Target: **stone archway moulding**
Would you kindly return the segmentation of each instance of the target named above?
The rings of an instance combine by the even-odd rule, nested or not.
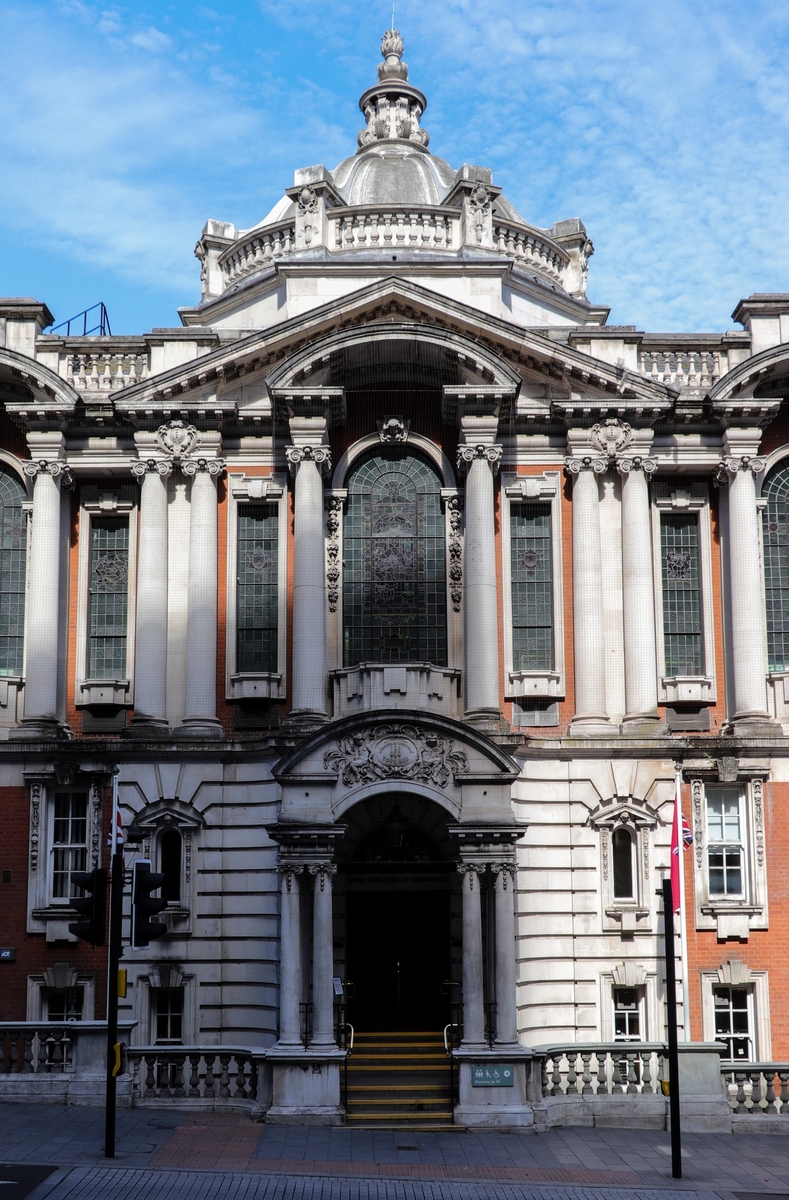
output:
[[[510,796],[511,785],[520,775],[517,763],[496,744],[469,727],[449,719],[399,710],[384,710],[331,723],[300,743],[279,762],[273,772],[282,790],[281,821],[337,822],[356,803],[386,792],[407,792],[438,803],[458,822],[514,825]]]

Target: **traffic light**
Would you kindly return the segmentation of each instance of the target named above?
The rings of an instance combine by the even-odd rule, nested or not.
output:
[[[107,892],[107,869],[97,868],[89,872],[72,872],[70,876],[72,884],[87,894],[72,898],[70,904],[78,912],[84,915],[85,920],[69,923],[69,932],[96,947],[105,945],[105,936]]]
[[[167,927],[164,923],[150,920],[151,916],[161,911],[166,905],[166,900],[150,895],[161,887],[165,878],[164,874],[152,873],[150,860],[135,860],[133,868],[131,928],[131,947],[135,949],[147,947],[150,941],[166,933]]]

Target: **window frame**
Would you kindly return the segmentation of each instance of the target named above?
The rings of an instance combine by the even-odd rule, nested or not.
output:
[[[88,797],[86,831],[87,850],[85,870],[89,871],[101,865],[103,834],[102,822],[104,777],[86,777],[83,785],[60,785],[51,775],[30,781],[30,828],[28,862],[28,903],[27,932],[32,933],[46,933],[47,942],[78,942],[68,929],[68,923],[77,920],[77,915],[70,905],[70,897],[55,897],[53,885],[54,857],[54,798],[57,793],[86,793]]]
[[[606,1043],[615,1043],[615,991],[620,988],[633,988],[638,992],[641,1029],[641,1042],[663,1041],[661,1013],[662,1007],[658,985],[658,977],[655,972],[647,970],[640,962],[628,960],[619,963],[611,969],[601,973],[599,983],[600,1040]],[[620,1042],[624,1046],[634,1043]]]
[[[251,475],[243,472],[228,472],[227,535],[225,697],[229,701],[248,700],[285,700],[287,690],[288,496],[286,479],[277,475]],[[277,670],[268,672],[242,672],[237,670],[237,617],[238,523],[240,506],[246,504],[276,506],[278,516],[277,533],[278,598],[277,603]]]
[[[31,528],[30,517],[32,510],[32,480],[24,474],[21,462],[6,451],[0,450],[0,463],[21,485],[25,497],[22,501],[22,510],[26,525],[25,564],[25,612],[23,636],[22,669],[20,674],[15,676],[0,676],[0,730],[17,726],[23,714],[23,705],[24,681],[26,676],[28,599]]]
[[[562,699],[566,696],[565,659],[565,639],[562,536],[562,474],[557,471],[546,471],[528,475],[503,474],[501,485],[501,604],[504,656],[504,693],[506,699],[527,701],[533,699]],[[544,504],[550,509],[550,539],[552,558],[553,587],[552,606],[554,659],[552,669],[530,670],[515,670],[513,656],[512,572],[511,568],[512,504]]]
[[[651,865],[650,861],[654,848],[654,832],[658,824],[658,815],[647,806],[635,802],[631,799],[612,804],[608,802],[600,805],[590,814],[589,824],[599,835],[599,893],[603,933],[618,933],[623,936],[652,930],[654,921],[654,901],[650,893]],[[623,826],[629,834],[632,846],[633,897],[619,897],[614,895],[613,834]]]
[[[79,516],[78,586],[76,643],[75,703],[79,707],[104,706],[132,706],[134,699],[134,675],[136,620],[136,595],[138,510],[131,485],[106,491],[86,484],[81,497]],[[92,678],[90,674],[89,616],[90,606],[89,587],[94,518],[126,518],[128,522],[128,553],[125,675],[112,678]]]
[[[645,1028],[645,987],[636,985],[621,985],[612,981],[611,993],[613,1041],[625,1045],[643,1042],[647,1040],[644,1036]],[[638,1037],[629,1036],[619,1037],[616,1030],[616,1016],[621,1010],[627,1013],[634,1012],[637,1017],[639,1028]],[[631,1010],[617,1009],[617,992],[633,991],[636,996],[635,1008]]]
[[[718,940],[748,940],[750,929],[768,929],[767,882],[763,778],[691,778],[691,813],[694,843],[687,853],[692,854],[696,929],[717,931]],[[711,842],[707,802],[707,787],[735,789],[739,792],[742,847],[742,893],[737,895],[711,892],[709,877],[709,849]]]
[[[729,958],[716,969],[700,971],[700,980],[702,1020],[702,1039],[706,1042],[716,1041],[715,1028],[714,989],[723,986],[738,988],[743,986],[748,990],[751,1020],[750,1033],[754,1056],[753,1061],[771,1062],[772,1053],[769,976],[767,971],[762,969],[753,970],[738,960]],[[723,1060],[735,1063],[745,1060]]]
[[[693,482],[681,487],[681,481],[658,479],[652,483],[652,517],[655,612],[659,702],[670,705],[678,703],[713,704],[717,701],[717,687],[715,659],[712,555],[709,487],[706,483]],[[697,675],[668,675],[666,670],[665,631],[664,627],[661,519],[664,515],[688,515],[695,514],[698,528],[699,580],[701,623],[702,672]]]

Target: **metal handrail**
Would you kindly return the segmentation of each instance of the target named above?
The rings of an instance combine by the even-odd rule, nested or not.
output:
[[[111,331],[109,319],[105,304],[101,301],[49,329],[48,333],[55,333],[65,328],[65,336],[71,336],[71,325],[82,321],[82,333],[73,336],[89,336],[97,332],[101,336],[111,336]],[[99,310],[98,323],[88,329],[88,315],[97,309]]]
[[[452,1053],[452,1047],[450,1047],[447,1036],[448,1029],[458,1029],[459,1027],[458,1023],[450,1022],[444,1027],[443,1036],[445,1051],[449,1057]]]

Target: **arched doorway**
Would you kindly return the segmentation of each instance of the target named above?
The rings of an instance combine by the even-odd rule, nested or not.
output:
[[[389,792],[357,804],[343,816],[347,831],[338,855],[338,873],[335,892],[336,918],[345,952],[348,1018],[358,1031],[440,1031],[452,1018],[453,1001],[458,1001],[460,974],[460,890],[447,825],[450,816],[434,802],[406,793]]]

